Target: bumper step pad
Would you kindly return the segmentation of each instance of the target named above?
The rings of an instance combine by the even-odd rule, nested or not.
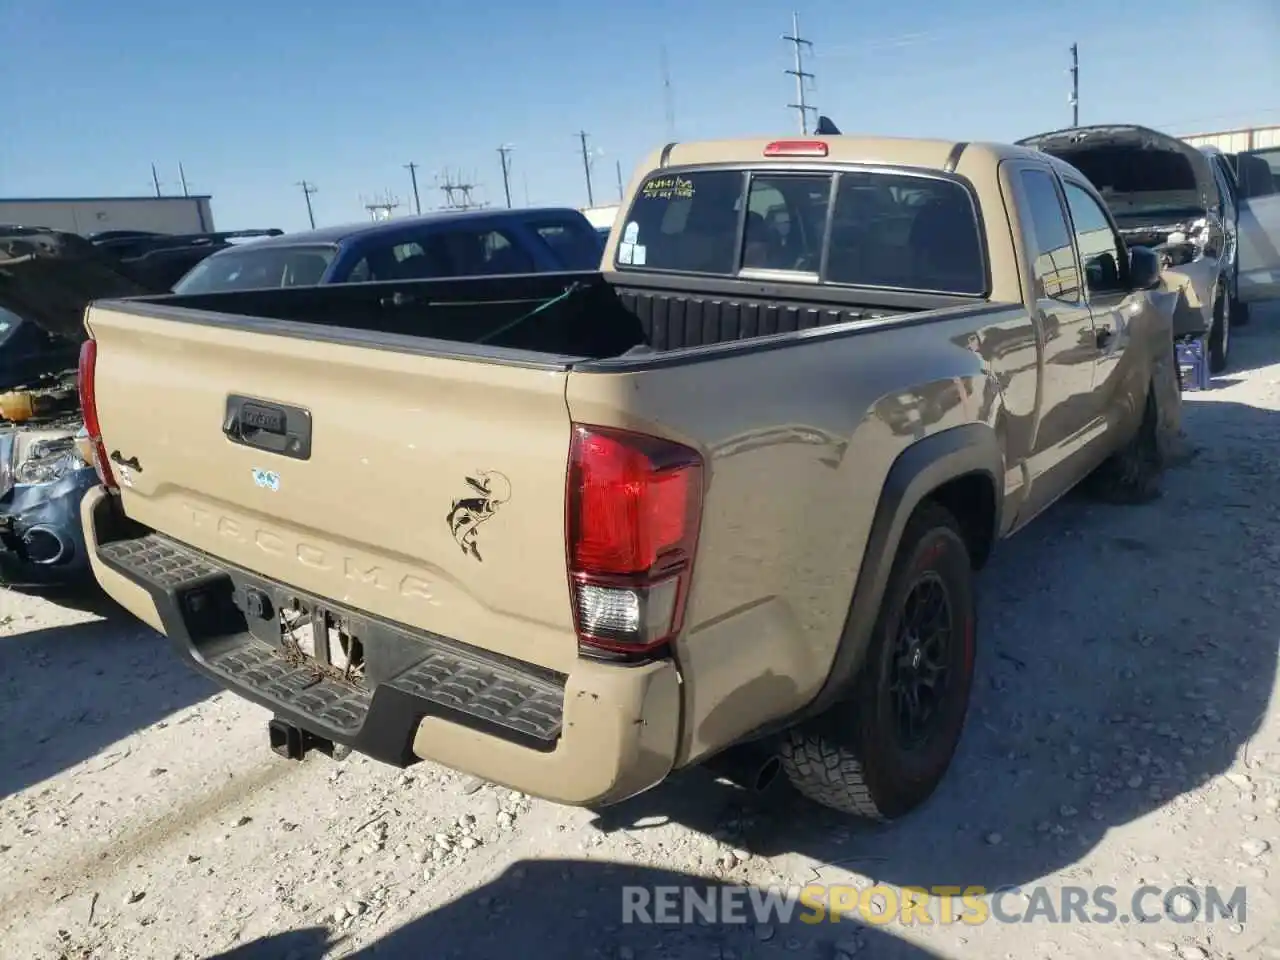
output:
[[[373,686],[372,690],[327,676],[309,663],[287,658],[280,648],[255,637],[232,598],[236,590],[251,587],[270,593],[295,593],[290,589],[220,563],[159,533],[99,544],[99,560],[151,593],[171,641],[186,660],[222,685],[312,732],[398,766],[413,762],[412,741],[420,719],[433,715],[544,752],[554,749],[561,733],[564,678],[411,628],[378,624],[362,640],[372,658],[378,645],[395,646],[395,662],[411,664]],[[372,624],[368,616],[351,611],[352,615]]]

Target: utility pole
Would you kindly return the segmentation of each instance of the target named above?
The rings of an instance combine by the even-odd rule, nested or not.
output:
[[[410,172],[416,213],[421,215],[421,209],[418,185],[416,177],[416,170],[419,165],[414,162],[410,162],[404,166]]]
[[[794,45],[794,69],[783,72],[796,77],[797,102],[787,106],[797,111],[800,119],[801,135],[808,135],[808,116],[810,112],[816,112],[816,108],[808,105],[805,96],[805,79],[814,79],[814,74],[804,71],[802,50],[807,47],[812,50],[812,43],[800,36],[798,12],[793,12],[793,22],[792,35],[783,35],[782,39]]]
[[[160,183],[157,171],[156,165],[153,161],[151,165],[152,178],[156,197],[158,198],[162,196]]]
[[[510,167],[509,156],[513,148],[509,145],[502,145],[497,150],[501,158],[504,192],[508,210],[512,208],[509,180]]]
[[[588,134],[584,131],[579,131],[578,136],[581,142],[582,157],[586,182],[588,201],[588,207],[594,206],[590,164],[587,143]]]
[[[318,188],[313,184],[308,181],[304,180],[296,183],[302,190],[304,194],[310,225],[313,230],[316,226],[311,199],[312,194],[316,193]]]
[[[1072,127],[1079,127],[1079,107],[1078,84],[1079,75],[1078,56],[1078,44],[1073,43],[1070,48],[1071,62],[1070,72],[1072,79],[1072,89],[1069,102],[1072,108]]]
[[[615,161],[617,180],[617,185],[619,200],[621,203],[624,199],[624,190],[621,164],[620,160]]]
[[[664,43],[661,49],[661,58],[664,98],[665,117],[668,141],[676,140],[675,129],[675,121],[674,104],[667,49]]]
[[[182,163],[179,161],[179,171],[184,197],[189,197],[190,195],[187,181],[185,175],[185,171]]]

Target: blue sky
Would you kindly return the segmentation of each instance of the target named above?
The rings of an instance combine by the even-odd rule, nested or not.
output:
[[[596,203],[616,200],[616,162],[627,179],[645,151],[668,140],[661,67],[665,44],[673,88],[676,137],[683,139],[795,131],[790,46],[781,40],[797,8],[803,34],[813,41],[811,100],[848,132],[1007,140],[1069,124],[1067,46],[1081,44],[1081,122],[1138,122],[1179,133],[1280,122],[1280,5],[1274,0],[951,0],[736,2],[732,0],[650,0],[646,3],[374,0],[184,3],[167,0],[0,0],[0,197],[148,194],[153,160],[166,192],[179,192],[178,163],[183,163],[192,192],[211,193],[219,228],[307,227],[300,179],[319,187],[313,199],[318,225],[364,219],[362,199],[389,190],[409,208],[413,202],[406,162],[416,161],[424,210],[443,201],[434,176],[448,168],[481,184],[479,196],[503,204],[499,144],[513,144],[511,180],[515,203],[585,205],[587,199],[577,131],[589,132]]]

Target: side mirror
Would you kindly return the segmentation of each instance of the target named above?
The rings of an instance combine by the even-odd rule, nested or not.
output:
[[[1157,254],[1148,247],[1136,246],[1129,249],[1130,269],[1130,282],[1133,289],[1138,290],[1154,289],[1160,286],[1161,278],[1161,263]]]

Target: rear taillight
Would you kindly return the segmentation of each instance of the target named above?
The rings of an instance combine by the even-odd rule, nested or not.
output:
[[[117,491],[117,484],[110,466],[102,439],[96,403],[95,379],[97,348],[96,339],[87,339],[81,347],[78,370],[78,387],[82,414],[92,453],[93,465],[102,484],[110,490]]]
[[[570,451],[567,492],[567,554],[576,629],[582,653],[649,654],[671,641],[681,630],[700,524],[703,493],[703,461],[698,451],[670,441],[628,431],[574,424]]]

